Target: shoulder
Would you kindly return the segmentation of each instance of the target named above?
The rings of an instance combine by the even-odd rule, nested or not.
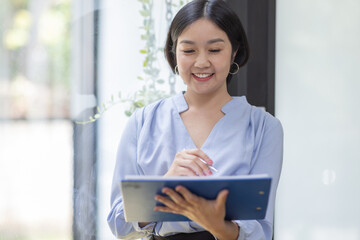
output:
[[[282,144],[284,136],[282,125],[279,119],[278,119],[269,113],[265,111],[265,109],[259,107],[251,106],[252,110],[252,123],[254,126],[254,135],[255,139],[258,144],[271,146],[274,144],[279,146]]]
[[[261,132],[267,131],[273,129],[278,129],[282,132],[282,126],[280,120],[275,117],[269,113],[263,107],[259,107],[249,104],[245,96],[241,96],[243,97],[234,97],[236,107],[235,105],[234,109],[242,120],[247,122],[255,132],[258,131],[263,131]]]
[[[147,120],[151,119],[157,115],[161,114],[160,115],[172,110],[174,108],[173,99],[175,97],[168,97],[170,98],[166,98],[160,99],[143,107],[138,109],[134,112],[130,118],[131,119],[139,124],[143,125],[143,123]]]
[[[268,130],[275,128],[281,128],[282,130],[282,126],[280,120],[269,113],[263,108],[254,106],[251,106],[252,110],[252,118],[254,122],[255,122],[261,126],[261,125],[267,129]]]
[[[282,125],[279,119],[267,112],[264,108],[251,105],[246,100],[244,97],[241,107],[247,109],[243,117],[246,119],[247,131],[249,139],[253,142],[254,146],[254,156],[258,156],[260,149],[263,153],[265,152],[273,154],[274,152],[278,151],[279,155],[282,150],[284,135]],[[256,159],[256,157],[253,158]]]

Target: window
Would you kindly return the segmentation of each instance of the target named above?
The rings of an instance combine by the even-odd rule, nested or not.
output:
[[[0,12],[0,145],[0,239],[71,239],[72,199],[72,161],[73,157],[72,136],[73,132],[70,117],[70,27],[72,4],[70,0],[61,0],[57,1],[45,0],[40,5],[38,1],[28,0],[2,1]]]

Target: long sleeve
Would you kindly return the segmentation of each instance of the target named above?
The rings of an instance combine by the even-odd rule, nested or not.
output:
[[[265,173],[272,177],[272,183],[267,212],[265,219],[256,221],[257,220],[247,221],[236,221],[240,228],[238,240],[272,240],[273,224],[274,208],[276,192],[281,171],[283,155],[283,130],[280,122],[273,117],[270,122],[264,122],[268,125],[263,128],[258,128],[260,132],[256,133],[257,138],[256,142],[258,143],[254,151],[252,159],[252,167],[249,174],[261,174]]]
[[[155,224],[150,224],[142,229],[139,227],[137,222],[125,222],[124,211],[120,187],[120,181],[126,174],[142,174],[137,164],[137,147],[138,129],[141,128],[141,111],[136,111],[129,120],[125,129],[124,130],[117,152],[116,164],[113,177],[111,197],[111,212],[109,213],[107,221],[113,233],[117,238],[126,239],[136,239],[148,236],[152,233]]]

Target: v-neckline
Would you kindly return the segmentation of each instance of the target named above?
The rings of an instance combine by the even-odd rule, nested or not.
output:
[[[234,97],[224,105],[221,109],[222,113],[224,114],[215,124],[212,128],[209,134],[204,141],[201,146],[197,147],[182,118],[180,114],[188,110],[189,107],[184,96],[184,91],[179,97],[179,101],[175,102],[177,103],[178,111],[178,117],[180,122],[181,120],[181,124],[185,133],[189,141],[189,143],[193,146],[189,146],[189,147],[194,148],[204,149],[209,143],[211,139],[212,139],[214,134],[216,134],[216,130],[221,123],[223,122],[227,115],[227,111],[225,111],[226,106],[229,105],[230,102],[234,101]]]
[[[215,124],[210,131],[210,132],[200,147],[196,146],[195,142],[185,124],[179,113],[180,120],[182,124],[183,128],[184,132],[185,131],[188,138],[191,143],[193,149],[194,148],[203,149],[208,145],[210,140],[213,138],[212,135],[216,134],[216,130],[220,124],[226,116],[226,114],[219,119]]]

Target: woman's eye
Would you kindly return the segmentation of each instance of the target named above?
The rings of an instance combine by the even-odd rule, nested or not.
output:
[[[212,53],[216,53],[222,51],[219,49],[210,49],[209,51]]]
[[[185,54],[196,52],[193,50],[185,50],[182,52],[187,53]]]

